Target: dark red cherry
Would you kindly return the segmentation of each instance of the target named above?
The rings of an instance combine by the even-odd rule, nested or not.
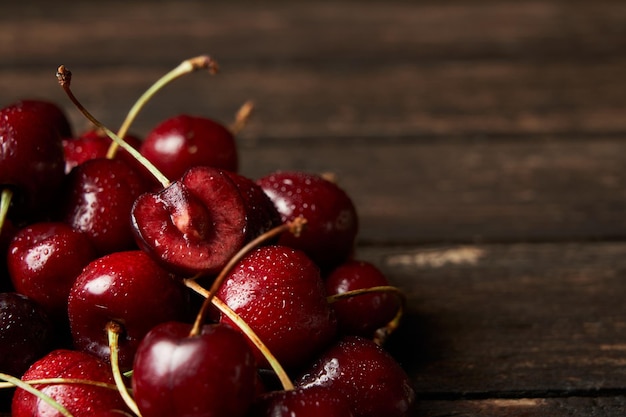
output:
[[[64,223],[58,222],[44,222],[32,224],[18,231],[10,245],[7,259],[10,276],[16,290],[36,301],[43,307],[57,320],[67,321],[67,299],[73,283],[84,267],[96,257],[96,252],[87,236]]]
[[[101,257],[88,264],[77,278],[70,292],[68,300],[68,312],[74,345],[79,349],[94,355],[106,361],[109,361],[110,351],[105,328],[109,322],[116,322],[124,329],[119,342],[119,356],[120,366],[124,369],[130,369],[136,349],[140,341],[151,328],[160,323],[172,320],[185,320],[188,316],[188,294],[182,282],[160,267],[144,251],[136,251],[117,252]]]
[[[5,219],[4,223],[0,232],[0,292],[8,292],[15,291],[9,275],[8,270],[7,260],[8,248],[11,241],[19,229],[8,219]]]
[[[29,366],[53,348],[54,340],[52,323],[44,309],[34,301],[19,293],[13,292],[9,293],[0,293],[0,372],[19,377],[27,370]]]
[[[287,391],[281,390],[268,392],[261,395],[256,399],[252,410],[247,417],[354,417],[346,400],[335,392],[325,387],[318,386],[314,386],[309,388],[298,388]]]
[[[257,378],[254,358],[246,341],[241,334],[227,326],[218,324],[204,325],[198,336],[189,336],[192,326],[184,323],[168,322],[157,326],[148,333],[138,348],[133,368],[132,386],[135,399],[143,417],[200,416],[226,416],[233,417],[244,416],[252,403],[256,390]]]
[[[346,336],[320,356],[306,372],[296,381],[296,385],[303,388],[318,386],[326,387],[347,400],[355,417],[404,417],[411,409],[415,400],[415,393],[409,378],[398,362],[387,352],[381,347],[369,339],[356,336]]]
[[[332,304],[336,312],[340,333],[345,334],[358,335],[372,338],[376,330],[388,324],[396,315],[400,306],[398,297],[394,293],[383,291],[357,295],[349,298],[337,300]],[[365,261],[349,260],[332,271],[325,279],[326,290],[328,295],[341,294],[351,291],[384,286],[390,286],[387,278],[378,267],[371,263]]]
[[[21,99],[9,105],[22,109],[22,111],[37,113],[37,116],[40,123],[50,126],[55,129],[60,137],[72,137],[72,127],[68,118],[64,110],[56,104],[47,100],[37,99]]]
[[[105,158],[112,141],[106,134],[97,129],[92,129],[84,132],[76,138],[66,137],[62,140],[65,158],[65,172],[68,173],[76,166],[90,159]],[[134,167],[139,165],[135,159],[123,149],[118,149],[116,156],[123,159]],[[141,141],[137,136],[131,135],[126,135],[123,139],[136,149],[140,147]]]
[[[74,228],[86,234],[100,255],[136,248],[133,234],[131,229],[130,216],[131,207],[138,196],[148,190],[147,186],[142,177],[125,162],[115,159],[98,158],[86,161],[73,169],[68,176],[64,189],[61,219]]]
[[[174,182],[160,192],[144,194],[137,199],[133,206],[131,215],[134,232],[139,246],[165,267],[178,274],[189,276],[199,274],[213,275],[218,273],[235,253],[243,246],[246,236],[246,209],[244,201],[237,187],[224,171],[208,167],[196,167],[191,169],[178,181]]]
[[[23,381],[53,378],[78,379],[105,383],[115,386],[110,366],[91,355],[77,351],[59,349],[51,352],[33,364],[23,376]],[[38,389],[66,408],[75,417],[92,417],[98,413],[113,410],[128,410],[117,389],[85,384],[63,383],[54,383],[45,385],[33,385]],[[45,402],[34,395],[18,388],[13,398],[12,405],[12,417],[62,417],[61,413]]]
[[[352,253],[358,229],[358,219],[355,207],[351,199],[343,189],[333,182],[315,174],[300,172],[277,172],[258,179],[257,182],[263,189],[274,203],[281,216],[283,221],[289,221],[301,216],[307,220],[307,227],[300,236],[285,233],[278,243],[302,250],[308,255],[325,271],[331,269],[347,259]]]
[[[249,253],[228,275],[216,296],[222,300],[244,320],[267,346],[270,351],[285,368],[294,369],[304,365],[332,342],[336,332],[336,321],[332,310],[327,302],[323,284],[318,268],[303,252],[284,246],[263,246]],[[265,362],[259,350],[254,348],[257,359],[261,365]],[[224,315],[221,320],[226,323],[232,323]]]
[[[0,109],[0,188],[10,188],[14,194],[12,200],[13,207],[9,215],[22,220],[45,215],[54,197],[58,197],[57,193],[64,176],[64,160],[60,134],[56,125],[48,120],[49,112],[47,105],[40,106],[35,102],[28,101],[16,103]]]
[[[247,177],[231,171],[225,171],[225,173],[236,185],[243,199],[246,210],[246,236],[245,240],[249,241],[278,226],[282,223],[282,219],[275,206],[261,187],[252,180]]]
[[[174,179],[179,178],[189,169],[195,166],[208,166],[237,172],[238,164],[238,157],[236,143],[232,133],[222,125],[207,118],[188,115],[178,115],[165,120],[148,133],[140,148],[140,152],[149,160],[168,178]]]

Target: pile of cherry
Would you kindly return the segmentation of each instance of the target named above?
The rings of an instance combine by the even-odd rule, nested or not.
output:
[[[196,69],[217,69],[209,57],[197,57],[184,62],[142,95],[117,134],[104,127],[77,101],[70,88],[71,72],[60,66],[56,77],[74,104],[94,124],[92,129],[77,136],[60,106],[44,100],[23,100],[0,108],[0,248],[0,404],[14,416],[230,416],[317,416],[390,417],[407,415],[416,397],[405,371],[383,347],[385,337],[399,325],[405,299],[374,264],[357,259],[354,248],[359,222],[353,202],[332,178],[315,173],[278,171],[254,180],[238,173],[238,153],[235,136],[245,120],[244,110],[230,127],[200,116],[177,115],[162,122],[141,139],[127,132],[139,109],[165,84]]]

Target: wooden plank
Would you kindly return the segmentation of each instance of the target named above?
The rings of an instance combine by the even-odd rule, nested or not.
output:
[[[625,388],[626,317],[623,312],[623,295],[626,288],[623,272],[626,265],[626,244],[622,243],[568,244],[528,244],[415,247],[411,248],[360,248],[357,257],[369,260],[380,266],[393,284],[403,289],[407,296],[408,309],[403,325],[386,346],[403,365],[413,380],[420,398],[427,400],[576,397],[622,395]]]
[[[246,137],[281,137],[427,135],[560,132],[625,132],[626,88],[623,78],[626,62],[619,54],[626,42],[620,31],[626,19],[626,5],[612,1],[594,2],[505,2],[359,2],[357,14],[353,2],[316,3],[221,3],[216,5],[195,1],[176,3],[126,3],[106,9],[83,3],[64,8],[45,2],[40,8],[11,3],[0,16],[0,82],[4,102],[31,95],[50,97],[72,109],[55,84],[54,71],[61,62],[75,71],[75,89],[90,110],[112,127],[119,124],[130,105],[149,84],[184,58],[210,52],[222,62],[223,74],[215,81],[200,76],[182,80],[158,97],[135,126],[141,133],[175,112],[196,112],[228,121],[242,101],[251,98],[258,102],[259,112],[245,132]],[[77,123],[85,122],[75,111],[71,114]]]
[[[616,239],[626,235],[626,195],[621,187],[626,181],[626,172],[622,156],[626,151],[626,144],[621,137],[590,137],[579,140],[547,136],[486,140],[450,139],[446,141],[403,138],[376,141],[356,138],[318,140],[264,141],[242,145],[242,171],[255,179],[274,170],[300,169],[315,172],[330,171],[336,173],[339,183],[353,197],[361,219],[360,244],[387,243],[469,242]]]

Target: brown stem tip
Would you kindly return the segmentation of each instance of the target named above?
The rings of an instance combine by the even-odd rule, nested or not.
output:
[[[57,70],[56,75],[57,78],[60,85],[63,86],[69,85],[71,81],[72,74],[64,65],[60,65]]]
[[[217,63],[214,59],[207,55],[202,55],[189,59],[188,61],[192,66],[194,70],[204,69],[208,69],[209,73],[215,74],[219,71],[219,67]]]

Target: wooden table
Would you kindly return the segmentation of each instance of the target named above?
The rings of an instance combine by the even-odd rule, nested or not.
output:
[[[133,127],[141,135],[164,118],[179,112],[202,114],[228,123],[244,100],[254,99],[257,111],[240,137],[242,172],[254,178],[281,168],[334,173],[358,206],[361,222],[357,256],[377,263],[408,296],[409,307],[402,327],[386,345],[408,371],[419,397],[414,416],[624,416],[626,412],[626,62],[626,3],[615,1],[406,1],[268,2],[234,1],[211,5],[198,0],[170,2],[14,2],[0,6],[0,87],[3,102],[34,95],[63,104],[78,129],[88,126],[59,89],[54,74],[59,63],[74,71],[73,90],[94,115],[110,127],[117,127],[133,102],[155,79],[186,58],[208,52],[222,64],[220,75],[194,74],[173,83],[150,102]]]

